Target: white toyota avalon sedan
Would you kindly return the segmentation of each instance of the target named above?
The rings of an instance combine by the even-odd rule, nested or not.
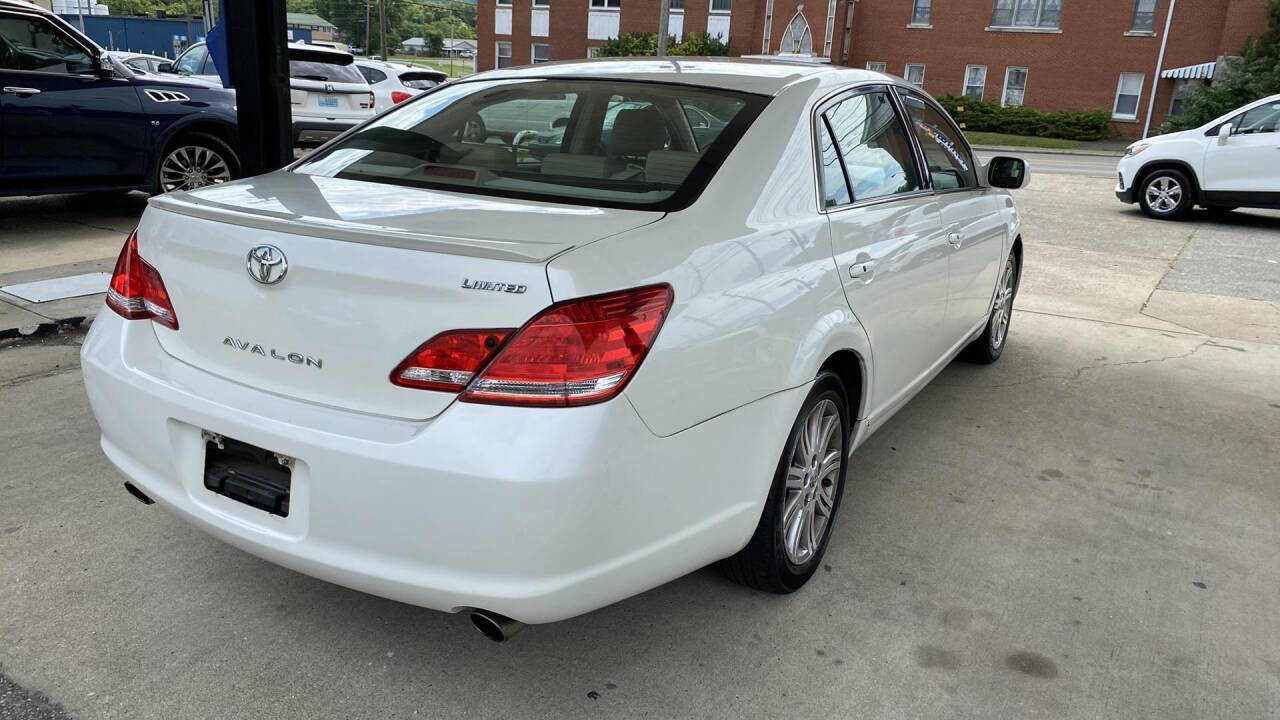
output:
[[[504,640],[526,623],[555,622],[628,597],[715,561],[745,585],[780,594],[801,588],[819,564],[836,520],[853,451],[957,355],[989,364],[1004,351],[1023,255],[1018,216],[1008,191],[1028,180],[1023,161],[1001,157],[981,166],[955,125],[929,97],[895,77],[853,69],[735,60],[580,61],[490,72],[436,88],[341,136],[283,171],[154,199],[120,254],[107,300],[82,349],[85,380],[106,455],[127,477],[126,489],[240,548],[298,571],[370,593],[445,611],[467,611],[486,635]]]

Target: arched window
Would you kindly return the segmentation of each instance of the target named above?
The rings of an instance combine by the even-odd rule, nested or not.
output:
[[[812,37],[809,26],[799,10],[795,15],[787,27],[782,38],[779,49],[779,53],[786,54],[812,55],[813,51],[812,42]]]

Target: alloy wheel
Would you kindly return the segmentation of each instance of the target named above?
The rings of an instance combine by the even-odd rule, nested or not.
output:
[[[225,159],[213,149],[198,145],[187,145],[175,148],[166,156],[161,166],[161,187],[164,192],[194,189],[208,185],[226,182],[231,179],[231,170]]]
[[[1147,185],[1146,192],[1147,205],[1155,211],[1163,214],[1173,212],[1182,203],[1183,193],[1183,188],[1177,180],[1168,176],[1160,176]]]
[[[783,496],[782,523],[783,545],[789,561],[794,565],[802,565],[812,559],[821,547],[833,515],[842,459],[842,424],[839,409],[830,399],[824,399],[813,407],[801,425],[788,468]]]
[[[992,350],[999,350],[1005,341],[1011,317],[1015,280],[1015,268],[1014,261],[1011,256],[1007,262],[1002,276],[1001,283],[996,295],[992,314],[990,339]]]

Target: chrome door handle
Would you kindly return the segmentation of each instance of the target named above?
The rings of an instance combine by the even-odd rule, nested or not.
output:
[[[21,96],[29,96],[38,94],[41,92],[39,89],[33,88],[9,86],[5,86],[2,93],[13,94]]]
[[[869,276],[874,269],[876,264],[875,260],[863,260],[865,261],[856,262],[849,267],[849,277],[853,279],[865,278]]]
[[[959,248],[962,243],[962,234],[958,232],[952,232],[947,235],[947,242],[955,248]]]

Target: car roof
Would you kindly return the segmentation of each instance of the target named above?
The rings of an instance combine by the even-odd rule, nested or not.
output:
[[[663,59],[649,58],[611,58],[552,62],[487,72],[471,76],[464,81],[516,78],[563,78],[661,82],[713,87],[772,96],[794,83],[810,79],[845,84],[871,80],[901,84],[899,80],[885,74],[835,65],[760,59],[689,57],[668,57]]]
[[[288,48],[319,53],[326,53],[338,56],[354,57],[351,53],[331,47],[298,42],[288,43]]]

